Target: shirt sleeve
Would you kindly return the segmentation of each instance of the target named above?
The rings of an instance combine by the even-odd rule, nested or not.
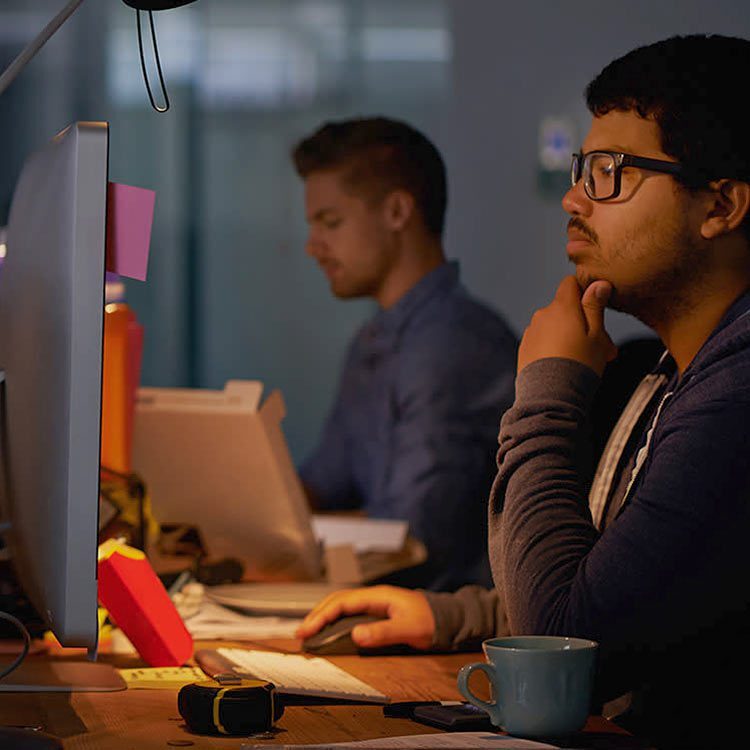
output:
[[[499,471],[490,500],[490,540],[493,574],[506,594],[505,601],[512,632],[573,635],[597,639],[609,654],[659,651],[692,636],[734,608],[746,606],[736,582],[738,559],[747,558],[749,472],[745,469],[750,441],[750,405],[745,386],[733,385],[733,401],[715,396],[731,388],[687,389],[665,406],[654,430],[648,455],[625,509],[600,537],[591,522],[579,470],[580,447],[585,438],[584,422],[597,382],[594,372],[570,360],[547,359],[530,364],[518,377],[516,402],[503,419],[498,457]]]
[[[452,347],[450,342],[431,342],[429,336],[423,334],[418,345],[402,352],[394,402],[390,468],[384,482],[382,506],[390,509],[394,516],[408,520],[411,534],[422,541],[427,548],[430,565],[440,579],[432,587],[450,590],[470,581],[484,580],[490,585],[487,557],[487,500],[493,477],[499,418],[512,401],[514,352],[493,350],[489,343],[485,346],[464,341],[462,347]],[[483,570],[485,576],[477,578],[477,570]]]
[[[425,595],[431,608],[435,621],[435,632],[433,640],[433,648],[437,650],[458,650],[479,649],[483,640],[493,637],[507,635],[509,631],[502,598],[496,590],[471,585],[463,587],[452,593],[424,591]]]
[[[350,446],[344,416],[345,405],[342,396],[342,385],[345,381],[349,358],[348,358],[341,377],[334,403],[325,423],[316,447],[299,468],[299,475],[314,507],[323,510],[340,510],[358,508],[360,501],[356,493],[352,470]]]

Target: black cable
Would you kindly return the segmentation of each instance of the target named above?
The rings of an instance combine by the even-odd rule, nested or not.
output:
[[[156,104],[151,89],[147,72],[143,47],[140,13],[140,10],[136,10],[136,17],[140,58],[143,77],[151,105],[157,112],[162,113],[166,112],[169,108],[170,104],[163,76],[158,49],[152,10],[148,12],[155,60],[165,105],[161,108]]]
[[[0,612],[0,619],[4,619],[15,625],[21,633],[24,641],[24,644],[21,652],[16,658],[4,671],[0,673],[0,680],[1,680],[15,670],[21,663],[29,652],[31,641],[28,631],[22,622],[12,615],[4,612]]]

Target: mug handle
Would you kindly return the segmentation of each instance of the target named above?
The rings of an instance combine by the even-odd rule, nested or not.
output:
[[[490,715],[492,722],[499,727],[502,723],[501,708],[497,701],[490,703],[478,698],[471,690],[468,685],[468,681],[471,674],[478,669],[484,672],[492,685],[494,677],[494,670],[492,666],[484,662],[475,662],[463,666],[458,673],[457,682],[457,687],[466,700],[477,707],[486,711]]]

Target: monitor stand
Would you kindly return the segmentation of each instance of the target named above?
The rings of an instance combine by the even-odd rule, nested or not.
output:
[[[32,656],[25,659],[18,668],[0,680],[0,692],[108,692],[125,690],[127,685],[115,668],[107,664],[59,660],[55,660],[45,656]]]

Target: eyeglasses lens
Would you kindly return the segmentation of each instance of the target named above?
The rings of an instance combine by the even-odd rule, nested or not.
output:
[[[615,190],[615,177],[616,165],[612,155],[600,152],[591,152],[584,157],[583,171],[584,183],[587,192],[592,199],[604,199],[614,194]]]
[[[581,156],[578,154],[573,154],[572,157],[570,177],[571,177],[571,186],[574,187],[577,183],[580,178],[581,164]]]

